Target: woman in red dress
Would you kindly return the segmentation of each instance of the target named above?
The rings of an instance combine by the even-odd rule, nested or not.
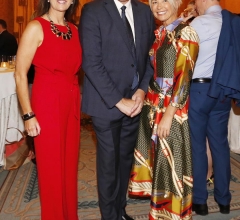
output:
[[[78,0],[40,0],[37,12],[37,17],[28,24],[22,36],[17,54],[16,69],[15,76],[18,96],[23,112],[23,118],[25,122],[25,128],[29,136],[34,137],[37,165],[41,206],[41,220],[77,220],[77,172],[79,151],[80,131],[80,94],[77,74],[81,64],[81,47],[79,41],[77,28],[70,22],[78,6]],[[32,62],[35,68],[35,77],[32,89],[31,103],[29,99],[27,81],[27,72]]]

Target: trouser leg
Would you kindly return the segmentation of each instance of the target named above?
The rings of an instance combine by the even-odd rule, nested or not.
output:
[[[227,137],[228,135],[228,124],[229,114],[231,107],[231,100],[221,95],[219,98],[217,103],[209,115],[207,134],[210,145],[213,160],[214,176],[214,195],[219,204],[228,205],[231,199],[231,195],[229,189],[231,173],[230,162],[230,151]]]
[[[192,150],[193,172],[193,203],[198,204],[205,204],[207,200],[208,195],[207,191],[206,180],[207,175],[208,165],[206,150],[206,139],[207,133],[208,115],[211,109],[215,104],[216,100],[211,99],[207,96],[207,92],[210,84],[206,83],[204,84],[196,83],[192,83],[190,90],[189,120],[190,132]]]

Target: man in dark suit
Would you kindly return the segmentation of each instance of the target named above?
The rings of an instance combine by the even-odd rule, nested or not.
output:
[[[85,73],[83,89],[82,111],[88,114],[92,117],[93,124],[97,137],[97,175],[100,211],[102,216],[102,220],[118,220],[122,219],[131,220],[132,218],[126,214],[126,195],[132,162],[139,121],[139,114],[143,105],[144,97],[148,87],[149,81],[153,74],[153,70],[149,62],[148,53],[154,39],[154,19],[148,6],[136,0],[96,0],[85,5],[82,11],[79,31],[83,52],[83,61],[82,66]]]
[[[16,55],[17,49],[18,47],[17,42],[14,36],[7,31],[7,25],[5,20],[0,19],[0,55],[5,55],[9,56]]]

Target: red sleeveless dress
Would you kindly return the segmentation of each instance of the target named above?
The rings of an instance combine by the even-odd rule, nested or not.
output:
[[[35,77],[32,89],[32,99],[31,97],[32,108],[41,127],[41,132],[34,140],[36,150],[36,154],[41,208],[41,220],[77,220],[77,204],[78,206],[77,179],[80,133],[80,93],[77,74],[82,61],[80,44],[77,29],[73,24],[69,23],[72,33],[72,38],[69,40],[64,40],[52,33],[49,21],[39,17],[35,19],[41,23],[44,35],[42,44],[38,47],[33,60],[33,64],[35,67]],[[66,26],[56,25],[59,30],[65,33],[67,32]]]

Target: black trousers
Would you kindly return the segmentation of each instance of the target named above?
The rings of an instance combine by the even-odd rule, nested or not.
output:
[[[93,124],[97,139],[97,178],[99,201],[99,205],[102,217],[102,220],[120,220],[122,216],[126,214],[125,210],[126,204],[126,196],[130,174],[132,163],[135,144],[138,130],[139,116],[132,118],[125,116],[122,118],[117,120],[111,121],[107,119],[92,117]]]

